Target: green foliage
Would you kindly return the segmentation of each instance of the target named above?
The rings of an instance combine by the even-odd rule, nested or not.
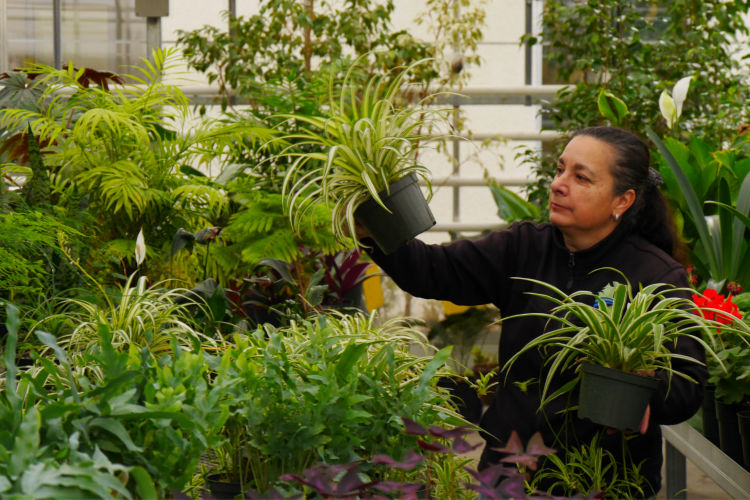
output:
[[[23,71],[37,75],[32,84],[41,94],[34,109],[10,108],[0,110],[0,126],[13,131],[29,127],[40,144],[45,144],[46,158],[51,170],[51,189],[55,205],[72,214],[86,209],[96,221],[89,229],[102,243],[101,249],[109,249],[108,241],[132,241],[142,228],[151,250],[158,256],[165,255],[170,236],[180,227],[215,225],[227,216],[228,198],[222,186],[211,183],[199,170],[212,168],[212,163],[221,165],[227,154],[256,141],[267,141],[274,133],[251,120],[237,122],[204,120],[200,126],[189,128],[191,116],[187,99],[178,87],[164,83],[163,75],[174,67],[176,51],[155,51],[154,61],[139,69],[140,74],[129,76],[136,84],[90,86],[86,77],[88,70],[74,68],[72,64],[61,70],[38,64]],[[123,259],[117,252],[100,256],[92,267],[107,267],[111,258],[122,267],[133,263],[132,258]],[[148,261],[158,277],[160,258],[153,258]]]
[[[524,220],[537,219],[542,215],[542,210],[532,203],[527,201],[509,189],[493,181],[489,186],[492,195],[498,209],[498,216],[509,224],[518,220]]]
[[[601,436],[597,433],[589,444],[567,449],[563,457],[553,454],[547,456],[541,469],[536,472],[530,485],[532,491],[544,490],[551,494],[565,497],[580,496],[601,496],[601,498],[627,498],[642,497],[646,480],[640,473],[640,464],[618,461],[612,453],[601,446],[599,442]]]
[[[335,242],[331,233],[331,212],[324,206],[318,205],[308,212],[296,231],[290,226],[288,216],[284,213],[281,194],[253,188],[246,183],[236,183],[233,187],[236,193],[232,200],[241,207],[232,215],[223,231],[223,236],[227,242],[226,246],[214,249],[216,258],[225,275],[238,275],[243,271],[248,272],[261,260],[265,258],[277,259],[291,262],[303,258],[303,248],[315,248],[327,253],[334,253],[342,247]]]
[[[112,343],[112,335],[108,326],[100,326],[97,348],[91,351],[88,361],[93,370],[102,374],[102,379],[92,380],[73,368],[66,354],[49,334],[38,332],[40,340],[48,345],[54,357],[36,359],[36,366],[20,375],[14,361],[19,321],[17,311],[8,305],[8,335],[3,361],[7,374],[5,390],[0,394],[0,491],[4,497],[27,495],[32,497],[161,498],[171,489],[180,490],[194,473],[202,453],[217,442],[218,436],[210,431],[219,429],[227,415],[219,405],[227,389],[217,384],[210,385],[207,367],[201,354],[186,353],[173,342],[169,355],[158,360],[134,348],[128,353],[118,353]]]
[[[62,298],[56,308],[58,312],[40,320],[33,328],[38,331],[53,325],[60,344],[69,352],[72,362],[94,378],[102,377],[88,362],[88,354],[99,344],[102,325],[106,325],[110,335],[108,342],[118,352],[140,351],[144,349],[156,358],[172,351],[172,343],[176,342],[183,348],[191,349],[196,345],[216,345],[209,334],[202,333],[193,316],[206,305],[189,298],[187,289],[164,289],[164,283],[157,283],[147,288],[147,277],[140,277],[133,286],[135,276],[131,275],[121,289],[111,295],[102,289],[103,296],[97,298],[102,304],[83,299]]]
[[[707,364],[709,375],[708,383],[715,385],[716,389],[715,397],[728,404],[745,403],[750,402],[750,324],[746,318],[740,319],[733,318],[733,322],[729,325],[724,325],[716,339],[717,345],[717,360],[708,359]],[[741,297],[738,304],[743,302]]]
[[[715,397],[725,403],[730,404],[744,403],[750,400],[750,348],[746,345],[735,345],[721,350],[716,354],[721,363],[708,363],[709,373],[708,383],[715,385],[716,389]]]
[[[210,25],[191,32],[179,31],[178,41],[192,67],[207,74],[209,81],[218,83],[221,92],[225,94],[222,104],[227,105],[226,93],[231,89],[250,102],[254,112],[262,116],[279,113],[292,113],[317,114],[318,99],[326,93],[325,82],[328,77],[319,78],[317,74],[320,68],[334,68],[334,63],[351,54],[355,56],[369,52],[375,68],[387,68],[409,63],[431,55],[431,47],[409,35],[406,31],[390,32],[390,25],[394,2],[350,1],[343,10],[333,2],[323,1],[314,4],[290,0],[260,2],[258,13],[247,18],[228,17],[229,28],[226,32]]]
[[[718,145],[730,139],[739,125],[748,121],[746,102],[749,90],[743,81],[747,71],[747,60],[735,56],[736,40],[749,32],[744,16],[750,9],[750,3],[745,0],[679,0],[667,2],[618,0],[545,3],[542,20],[543,32],[542,37],[524,36],[521,43],[531,44],[543,43],[547,62],[556,75],[550,83],[571,83],[545,107],[544,116],[549,119],[550,128],[570,132],[589,126],[602,124],[598,107],[602,89],[618,96],[627,106],[628,114],[617,114],[621,121],[606,117],[612,122],[642,135],[649,125],[661,137],[668,129],[659,112],[658,97],[662,90],[669,89],[682,77],[693,76],[692,91],[681,119],[685,130],[700,138],[710,138]],[[561,150],[561,145],[556,145],[540,158],[531,154],[526,156],[538,179],[529,189],[529,196],[538,206],[547,207],[548,182],[554,177],[555,161]]]
[[[748,134],[741,135],[726,149],[718,150],[694,136],[687,147],[673,138],[667,138],[663,141],[652,131],[648,129],[648,137],[658,147],[660,167],[665,183],[665,193],[682,214],[683,230],[691,246],[691,260],[697,271],[707,282],[707,286],[721,292],[733,281],[744,287],[750,287],[750,246],[746,234],[748,224],[741,219],[750,215],[750,139]]]
[[[38,143],[29,126],[27,129],[27,135],[29,155],[29,162],[31,170],[31,176],[24,185],[22,191],[26,203],[30,206],[46,207],[51,203],[50,192],[50,180],[42,158]]]
[[[520,278],[551,293],[528,292],[549,301],[554,305],[549,313],[532,313],[517,315],[512,317],[539,317],[548,319],[554,327],[526,344],[520,351],[512,356],[502,369],[506,371],[528,350],[542,348],[544,361],[550,365],[542,390],[542,405],[571,390],[577,381],[577,377],[549,396],[548,391],[555,375],[571,368],[579,369],[581,362],[587,362],[631,373],[640,371],[663,370],[671,376],[676,375],[692,380],[688,375],[672,369],[672,359],[697,360],[672,352],[669,348],[681,337],[692,339],[704,347],[707,355],[716,358],[710,326],[719,325],[691,312],[696,307],[690,299],[674,296],[674,288],[664,284],[653,284],[634,291],[629,283],[616,283],[607,290],[611,304],[604,300],[604,294],[597,294],[587,291],[578,291],[568,295],[550,284],[536,280]]]
[[[442,321],[436,321],[428,322],[429,330],[427,334],[429,340],[439,346],[453,346],[453,358],[458,366],[454,367],[459,373],[471,368],[469,364],[473,348],[482,333],[486,332],[486,328],[499,319],[499,312],[495,307],[472,307],[461,313],[446,316]]]
[[[23,305],[32,305],[55,293],[58,287],[71,284],[66,278],[71,269],[63,254],[59,251],[57,239],[60,232],[83,240],[83,235],[67,226],[54,216],[37,211],[20,211],[18,212],[0,213],[0,226],[4,229],[0,233],[0,298],[7,298]]]
[[[301,132],[301,126],[314,133],[323,132],[316,125],[297,120],[289,120],[287,115],[318,117],[322,115],[332,86],[337,94],[342,84],[342,78],[354,60],[361,60],[361,66],[349,73],[353,89],[364,87],[369,79],[377,76],[407,78],[413,95],[424,95],[428,89],[458,84],[469,75],[461,67],[480,62],[476,52],[484,20],[483,1],[428,0],[426,13],[420,18],[435,37],[432,43],[419,40],[404,30],[393,31],[394,3],[390,0],[376,1],[354,0],[343,4],[326,0],[306,3],[293,0],[259,1],[257,14],[246,17],[229,17],[227,30],[209,26],[189,32],[179,32],[178,43],[191,67],[206,74],[209,81],[219,86],[222,107],[231,121],[258,119],[288,136]],[[279,215],[281,206],[277,197],[293,159],[277,155],[264,143],[263,148],[251,143],[230,151],[228,165],[215,181],[233,193],[229,211],[230,223],[211,221],[224,228],[222,244],[215,248],[213,275],[224,284],[241,275],[263,258],[273,258],[291,262],[302,257],[299,248],[304,247],[333,253],[341,248],[331,235],[330,207],[315,206],[308,211],[296,210],[301,218],[293,231]],[[433,55],[434,60],[414,68],[407,76],[398,76],[397,70]],[[312,153],[323,151],[319,145],[302,144],[297,151]],[[242,104],[249,112],[234,110],[234,104]],[[282,141],[274,141],[272,147],[288,145]],[[203,226],[184,225],[189,231]],[[230,185],[233,179],[239,180],[241,185]]]
[[[293,323],[288,327],[276,329],[267,325],[246,336],[235,336],[235,344],[224,353],[218,372],[217,381],[228,380],[234,395],[229,422],[244,438],[228,443],[242,448],[225,450],[229,456],[242,457],[235,470],[243,471],[244,481],[263,493],[285,473],[299,473],[316,462],[345,463],[383,453],[400,458],[415,445],[414,438],[404,434],[400,415],[409,415],[426,425],[459,420],[451,416],[446,395],[436,392],[434,378],[450,354],[450,348],[430,357],[419,357],[410,353],[407,345],[421,338],[400,320],[376,326],[375,317],[330,315]]]

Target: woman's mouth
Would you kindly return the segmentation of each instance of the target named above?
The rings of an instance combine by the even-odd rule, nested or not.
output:
[[[549,206],[551,211],[558,211],[566,209],[567,208],[563,206],[556,203],[550,202]]]

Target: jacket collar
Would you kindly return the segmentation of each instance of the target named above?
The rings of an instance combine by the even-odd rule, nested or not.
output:
[[[563,236],[559,228],[554,226],[554,237],[555,245],[567,254],[574,256],[576,263],[582,264],[599,260],[603,256],[610,252],[619,245],[631,233],[631,228],[627,223],[623,221],[606,237],[593,246],[587,249],[574,252],[571,252],[565,245]]]

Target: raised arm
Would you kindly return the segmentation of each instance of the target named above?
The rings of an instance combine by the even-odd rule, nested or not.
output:
[[[372,258],[395,282],[400,288],[415,296],[430,299],[448,300],[461,305],[477,305],[489,303],[500,304],[510,287],[510,280],[509,276],[516,267],[517,251],[514,247],[514,236],[516,231],[515,226],[509,230],[494,232],[476,241],[462,240],[445,245],[431,245],[415,239],[392,254],[384,255],[371,239],[363,242],[372,247],[367,251]]]

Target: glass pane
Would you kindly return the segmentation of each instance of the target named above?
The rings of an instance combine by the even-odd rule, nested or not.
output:
[[[146,56],[146,19],[135,15],[134,0],[63,0],[62,25],[62,55],[63,65],[71,59],[76,67],[86,67],[120,73],[133,71],[123,66],[139,64],[141,58]]]
[[[146,19],[135,16],[134,0],[62,0],[62,63],[72,62],[77,67],[85,67],[116,72],[133,72],[124,66],[138,64],[146,54]],[[52,65],[54,61],[53,38],[53,13],[51,0],[8,0],[8,46],[10,68],[16,68],[30,62],[38,62]]]
[[[8,59],[10,68],[18,68],[32,62],[37,62],[52,65],[54,61],[53,39],[52,0],[7,0],[8,24]]]

